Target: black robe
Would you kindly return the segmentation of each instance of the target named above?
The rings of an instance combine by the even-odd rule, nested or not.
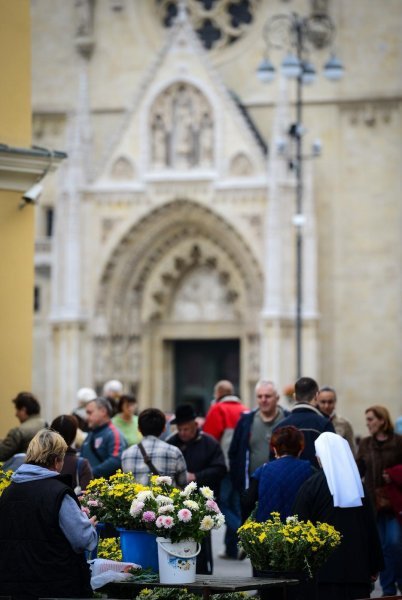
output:
[[[334,507],[333,498],[329,490],[324,472],[321,470],[308,479],[300,488],[293,507],[293,514],[297,514],[300,520],[310,520],[314,523],[318,521],[332,524],[342,535],[341,543],[318,572],[318,579],[319,587],[332,586],[338,588],[344,586],[348,588],[355,586],[371,586],[371,576],[376,575],[383,567],[383,557],[374,514],[370,500],[366,497],[362,498],[363,503],[362,507],[344,508]]]

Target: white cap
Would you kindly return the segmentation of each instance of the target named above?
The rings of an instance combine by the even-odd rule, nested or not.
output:
[[[77,398],[79,405],[83,406],[90,401],[94,400],[97,396],[96,392],[91,388],[89,388],[83,387],[85,388],[80,388],[77,393]]]
[[[103,394],[105,395],[111,392],[113,393],[122,394],[123,390],[123,385],[120,381],[116,380],[110,380],[105,383],[103,387]]]

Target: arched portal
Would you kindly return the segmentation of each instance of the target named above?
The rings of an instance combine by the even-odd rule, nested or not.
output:
[[[261,269],[247,242],[236,228],[209,208],[188,200],[175,200],[156,209],[132,227],[116,247],[104,269],[97,295],[94,338],[94,380],[99,383],[110,377],[117,377],[139,394],[141,406],[149,405],[160,406],[166,410],[174,407],[176,384],[176,371],[175,358],[179,341],[204,341],[233,340],[239,347],[240,381],[241,389],[248,390],[251,382],[258,378],[259,365],[256,359],[259,327],[256,317],[261,310],[263,285]]]

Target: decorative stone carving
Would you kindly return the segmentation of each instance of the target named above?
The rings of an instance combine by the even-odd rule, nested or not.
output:
[[[250,381],[255,381],[259,378],[260,370],[260,339],[258,335],[249,335],[248,338],[249,345],[248,360],[248,377]]]
[[[89,56],[93,50],[94,42],[93,32],[94,12],[94,0],[75,0],[74,10],[75,24],[75,43],[80,53],[84,56]]]
[[[212,122],[208,113],[205,113],[202,118],[200,126],[199,139],[199,161],[201,166],[205,166],[210,167],[213,161],[213,126]]]
[[[199,267],[192,271],[184,277],[174,296],[172,311],[171,316],[174,321],[224,321],[236,319],[236,314],[233,306],[234,298],[233,294],[237,297],[236,292],[228,292],[223,282],[221,281],[217,272],[205,267]]]
[[[120,218],[104,218],[101,223],[101,238],[102,242],[105,242],[109,237],[111,233],[115,227],[121,220]]]
[[[230,175],[238,177],[249,176],[253,174],[253,166],[250,160],[247,155],[243,153],[238,153],[240,154],[235,155],[231,161],[230,166]]]
[[[214,132],[213,121],[210,107],[207,101],[196,87],[183,83],[178,83],[172,85],[159,96],[155,102],[150,115],[151,162],[153,169],[163,169],[170,168],[178,170],[188,170],[195,167],[211,167],[213,163],[214,147]]]
[[[174,114],[172,138],[172,147],[171,145],[173,164],[176,169],[185,169],[191,167],[195,162],[195,133],[193,119],[193,108],[192,101],[186,86],[181,86],[176,96],[173,106]]]
[[[153,165],[157,168],[163,168],[167,166],[167,134],[165,129],[165,125],[161,114],[156,114],[152,126],[152,159]]]
[[[373,102],[345,103],[341,108],[342,112],[346,114],[349,119],[350,124],[356,126],[361,125],[365,125],[368,127],[374,127],[381,124],[389,124],[392,120],[393,113],[399,111],[397,102],[387,101],[381,101],[379,102]]]
[[[135,170],[131,161],[127,158],[122,156],[117,159],[114,163],[111,169],[111,178],[115,180],[130,180],[134,178],[135,174]]]
[[[262,0],[221,0],[217,1],[205,0],[186,0],[185,6],[188,10],[190,20],[202,43],[207,50],[223,48],[232,44],[243,36],[255,18],[258,6]],[[162,22],[167,28],[172,25],[180,10],[180,0],[154,0]]]

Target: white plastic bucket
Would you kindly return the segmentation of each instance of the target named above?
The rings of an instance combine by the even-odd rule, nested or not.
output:
[[[196,556],[200,553],[201,545],[193,540],[186,540],[174,543],[169,539],[157,537],[159,568],[159,578],[161,583],[171,584],[172,583],[191,583],[195,581],[196,573]]]

